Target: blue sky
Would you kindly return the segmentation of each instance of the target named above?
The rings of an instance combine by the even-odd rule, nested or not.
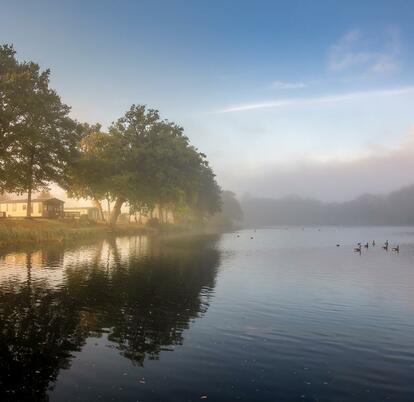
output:
[[[413,51],[414,35],[414,3],[410,1],[149,1],[0,1],[0,41],[14,44],[20,58],[34,60],[52,69],[52,84],[71,107],[73,116],[83,121],[100,122],[106,126],[119,117],[133,103],[143,103],[160,110],[162,115],[183,125],[192,142],[207,154],[222,186],[236,191],[275,197],[291,193],[327,199],[348,199],[362,192],[385,192],[413,182],[409,173],[411,160],[405,153],[413,151],[414,101]]]

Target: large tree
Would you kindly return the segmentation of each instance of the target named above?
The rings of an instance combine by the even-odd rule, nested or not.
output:
[[[56,91],[49,87],[50,70],[41,71],[38,64],[31,62],[20,62],[16,59],[13,47],[8,45],[2,45],[0,50],[0,184],[3,190],[28,194],[27,217],[31,217],[31,204],[32,192],[46,188],[50,182],[60,182],[66,165],[73,155],[79,136],[78,124],[69,117],[70,108],[62,102]]]
[[[198,179],[193,207],[199,218],[203,219],[216,213],[222,208],[222,191],[215,179],[215,175],[206,161],[201,167],[201,170]]]
[[[12,46],[4,45],[0,47],[0,193],[5,192],[6,179],[7,175],[5,169],[5,161],[8,148],[12,140],[10,133],[17,119],[17,113],[15,105],[9,99],[16,96],[16,88],[10,83],[11,79],[11,73],[16,72],[19,68],[17,61],[14,56],[15,53]]]
[[[117,172],[113,175],[109,181],[111,195],[115,202],[110,219],[111,226],[115,224],[121,212],[122,205],[127,201],[133,205],[137,203],[152,203],[154,195],[159,189],[154,180],[154,176],[158,167],[154,157],[154,146],[161,145],[160,143],[154,144],[154,141],[159,132],[160,126],[160,119],[158,111],[150,109],[148,111],[145,106],[139,105],[138,106],[132,105],[128,111],[110,127],[109,132],[113,140],[112,156],[117,159]]]
[[[156,204],[160,212],[160,221],[164,221],[168,210],[185,207],[208,213],[216,211],[219,205],[220,191],[212,171],[208,164],[204,155],[190,145],[188,138],[184,135],[183,128],[169,121],[161,120],[158,112],[141,105],[133,105],[122,117],[112,124],[107,133],[102,132],[100,126],[83,125],[83,137],[79,144],[76,157],[67,165],[64,185],[70,196],[92,199],[101,211],[100,200],[108,198],[114,202],[109,222],[113,226],[120,215],[122,206],[128,202],[131,212],[153,209]]]
[[[184,135],[183,128],[173,123],[160,119],[158,111],[149,109],[141,105],[133,105],[127,113],[109,128],[110,135],[113,139],[114,148],[111,153],[117,160],[118,172],[111,177],[110,191],[115,203],[110,220],[110,224],[115,224],[120,213],[122,205],[126,202],[133,204],[137,203],[158,204],[162,212],[164,208],[183,203],[191,204],[194,197],[194,193],[198,191],[200,182],[207,166],[205,156],[189,144],[188,138]]]
[[[82,124],[82,137],[78,144],[77,152],[67,165],[64,177],[62,181],[62,187],[66,189],[70,197],[91,199],[95,206],[99,211],[101,220],[103,220],[103,212],[101,202],[104,199],[110,197],[111,184],[112,182],[111,176],[117,174],[118,168],[118,161],[113,152],[116,147],[113,144],[114,139],[107,133],[101,131],[101,127],[98,123],[94,125]]]

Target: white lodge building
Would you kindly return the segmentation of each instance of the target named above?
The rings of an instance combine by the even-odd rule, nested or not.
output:
[[[51,198],[47,199],[33,199],[31,203],[31,209],[32,207],[31,215],[32,217],[55,218],[59,218],[64,216],[64,210],[63,208],[64,202],[56,198]],[[27,199],[23,199],[21,200],[10,200],[0,201],[0,215],[4,212],[6,217],[27,217]]]

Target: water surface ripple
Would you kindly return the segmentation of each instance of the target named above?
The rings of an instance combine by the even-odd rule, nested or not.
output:
[[[54,245],[0,251],[0,400],[81,401],[227,401],[346,401],[369,402],[414,400],[414,229],[407,227],[347,227],[297,228],[288,227],[248,230],[220,235],[166,240],[158,240],[140,236],[115,238],[72,246]],[[393,244],[400,244],[400,253],[382,250],[381,245],[387,239]],[[358,242],[371,242],[375,239],[377,244],[354,254],[353,247]]]

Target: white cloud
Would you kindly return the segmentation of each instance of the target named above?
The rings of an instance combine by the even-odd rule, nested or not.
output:
[[[330,49],[328,59],[328,66],[331,71],[342,71],[350,69],[361,69],[365,71],[369,71],[379,73],[384,73],[395,70],[399,67],[398,57],[400,52],[400,41],[398,31],[394,30],[387,30],[385,41],[379,45],[362,34],[361,30],[352,30],[347,33],[335,44]]]
[[[364,91],[360,91],[322,96],[318,97],[308,97],[281,99],[272,101],[237,105],[228,107],[218,111],[215,113],[227,113],[245,111],[267,108],[272,108],[302,106],[329,103],[333,103],[366,98],[388,97],[397,96],[410,93],[414,93],[414,86],[406,86],[408,87],[403,87],[387,89]]]
[[[301,82],[288,82],[280,81],[276,81],[271,84],[272,88],[281,89],[299,89],[304,88],[308,86],[308,84]]]

